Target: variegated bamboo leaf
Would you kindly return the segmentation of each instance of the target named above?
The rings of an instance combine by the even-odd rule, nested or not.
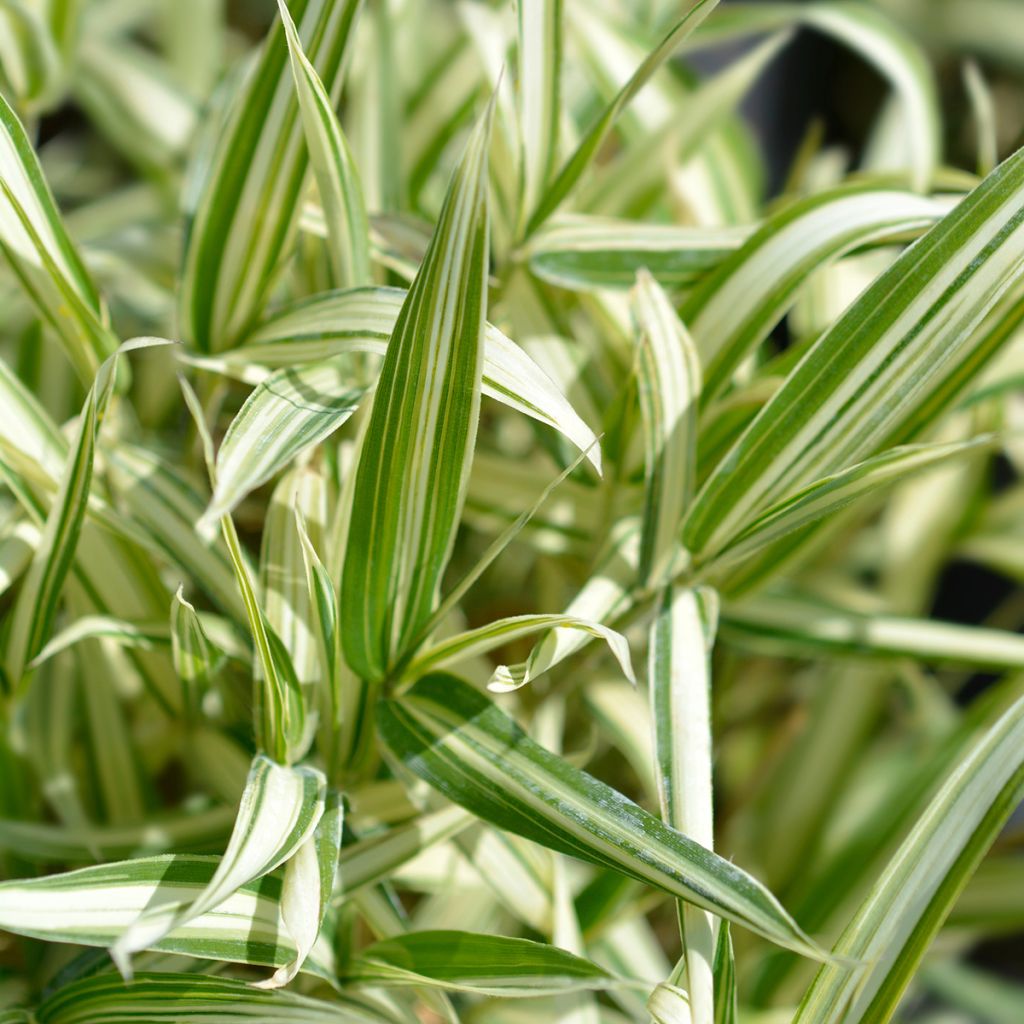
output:
[[[0,247],[40,315],[53,327],[79,377],[89,386],[100,363],[113,352],[118,342],[106,324],[106,312],[100,297],[65,227],[23,126],[5,99],[0,95]]]
[[[183,928],[216,908],[243,886],[265,875],[292,857],[313,833],[324,812],[325,782],[321,772],[311,768],[286,768],[261,755],[254,759],[228,847],[210,879],[186,901],[175,905],[143,903],[141,912],[118,934],[111,947],[111,954],[126,978],[131,976],[130,956],[134,953],[155,946],[176,930]]]
[[[486,154],[490,125],[489,111],[476,128],[454,177],[431,246],[404,303],[389,344],[359,457],[341,590],[343,647],[347,661],[358,674],[370,680],[382,679],[431,615],[461,510],[476,433],[483,357],[488,241]]]
[[[349,967],[347,980],[364,984],[404,985],[433,985],[454,991],[509,997],[531,997],[614,986],[617,981],[598,965],[558,947],[523,939],[456,931],[423,931],[415,932],[376,943],[360,953]]]
[[[325,218],[329,251],[336,285],[343,288],[360,286],[370,282],[369,226],[358,172],[330,98],[316,70],[303,52],[302,44],[285,0],[278,0],[278,7],[284,29],[307,146]]]
[[[1024,272],[1020,241],[1024,236],[1024,151],[1014,155],[878,278],[808,352],[705,483],[687,516],[683,542],[694,552],[716,549],[727,536],[749,524],[758,513],[813,481],[903,440],[933,396],[966,383],[964,366],[974,373],[980,368],[971,355],[984,351],[985,334],[975,331],[997,300]]]
[[[765,888],[750,876],[658,820],[614,790],[533,743],[515,723],[479,693],[453,675],[435,674],[420,680],[398,700],[383,701],[378,710],[378,729],[394,756],[446,795],[483,819],[553,849],[623,873],[735,921],[781,945],[812,957],[823,956]]]
[[[640,581],[642,585],[656,582],[681,561],[679,538],[683,514],[691,501],[696,474],[696,449],[697,403],[701,385],[701,368],[693,341],[661,288],[645,270],[638,274],[632,305],[639,332],[637,386],[644,431],[645,465],[645,495],[640,557]]]
[[[307,180],[308,156],[283,27],[278,23],[266,38],[257,67],[247,76],[221,136],[190,228],[181,299],[181,317],[193,342],[202,351],[219,351],[237,344],[259,314],[279,264],[298,223],[301,192]],[[317,72],[329,97],[336,102],[340,89],[345,55],[361,0],[292,0],[289,9],[298,22],[298,34],[306,55]]]

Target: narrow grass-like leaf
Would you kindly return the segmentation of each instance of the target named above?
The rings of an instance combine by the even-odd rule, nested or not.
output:
[[[490,701],[453,675],[435,674],[420,680],[398,700],[383,701],[378,710],[378,725],[382,738],[396,758],[451,799],[487,821],[553,849],[623,873],[744,925],[774,942],[815,958],[822,955],[764,887],[744,872],[669,827],[608,786],[537,745]]]
[[[517,55],[516,92],[520,159],[519,178],[519,215],[521,222],[533,210],[556,167],[561,120],[563,36],[563,0],[521,0],[516,6],[517,22]]]
[[[962,365],[979,370],[972,354],[986,339],[976,331],[987,312],[1024,271],[1024,151],[1016,153],[872,284],[833,326],[816,342],[705,483],[688,514],[683,540],[692,551],[713,550],[767,507],[811,482],[902,441],[922,408],[953,379],[963,386]]]
[[[684,303],[681,315],[692,333],[704,366],[704,402],[720,394],[745,356],[761,344],[794,301],[799,288],[813,271],[851,250],[888,238],[913,237],[927,229],[947,211],[944,203],[880,185],[854,185],[820,193],[791,204],[769,218],[761,228],[699,284]]]
[[[717,0],[696,0],[688,5],[688,9],[647,56],[584,135],[573,154],[562,167],[531,213],[526,231],[527,235],[533,234],[561,204],[575,186],[591,162],[619,115],[653,75],[710,13],[717,5]]]
[[[256,67],[252,70],[234,103],[229,122],[217,142],[216,154],[189,233],[181,300],[181,319],[195,345],[203,351],[217,351],[234,346],[258,315],[299,218],[301,193],[307,179],[308,156],[282,24],[272,27]],[[301,44],[332,101],[338,100],[345,54],[361,0],[294,0],[288,7],[298,22]]]
[[[722,613],[723,632],[732,640],[759,650],[788,656],[849,655],[868,657],[912,658],[928,663],[972,666],[992,670],[1019,670],[1024,664],[1024,636],[1005,630],[862,611],[845,607],[820,596],[783,588],[727,606]]]
[[[166,647],[171,644],[171,635],[166,623],[154,622],[150,623],[134,622],[98,615],[84,615],[76,618],[72,624],[58,633],[46,644],[29,665],[30,669],[38,667],[58,654],[85,640],[102,638],[113,640],[119,645],[145,648]]]
[[[290,858],[313,833],[324,811],[325,781],[321,773],[313,768],[286,768],[261,755],[254,759],[231,838],[224,855],[205,887],[186,904],[169,908],[162,905],[147,906],[112,945],[111,954],[124,974],[130,977],[130,955],[155,945],[176,929],[181,928],[215,908],[242,886],[266,874]]]
[[[963,66],[963,78],[965,89],[972,108],[977,153],[978,173],[983,176],[991,172],[998,162],[998,138],[994,97],[975,60],[968,60]]]
[[[483,357],[488,247],[486,157],[491,117],[488,111],[475,131],[452,181],[431,246],[403,305],[390,340],[359,457],[341,588],[343,646],[347,661],[358,674],[369,680],[382,679],[431,614],[461,512],[476,433]]]
[[[723,921],[719,923],[713,967],[714,979],[714,1024],[738,1024],[738,1009],[736,969],[729,922]]]
[[[678,540],[684,511],[692,498],[696,469],[696,414],[701,385],[701,369],[695,345],[664,292],[646,271],[639,272],[631,306],[639,330],[637,387],[644,430],[645,468],[645,495],[640,557],[640,582],[643,586],[661,578],[680,557]]]
[[[105,974],[78,980],[60,989],[35,1010],[34,1017],[38,1024],[109,1024],[114,1020],[132,1019],[153,1024],[165,1021],[175,1024],[230,1024],[235,1021],[248,1021],[254,1024],[338,1024],[343,1021],[359,1024],[402,1024],[403,1019],[375,1001],[361,999],[357,996],[334,994],[330,1000],[315,999],[290,992],[272,992],[260,991],[240,980],[190,973],[148,973],[139,975],[128,985],[115,975]]]
[[[317,681],[321,663],[319,657],[302,542],[297,526],[296,514],[300,514],[306,529],[312,530],[317,542],[321,544],[326,529],[327,511],[327,483],[320,474],[308,468],[297,467],[285,474],[274,489],[263,526],[260,565],[260,592],[261,604],[269,627],[281,642],[301,687],[309,686]]]
[[[312,737],[308,735],[305,700],[289,653],[268,621],[244,556],[235,525],[230,515],[222,515],[219,520],[221,532],[231,560],[258,661],[258,672],[254,672],[254,725],[259,748],[280,763],[290,764],[304,753]],[[178,380],[183,397],[195,424],[212,484],[216,485],[213,443],[199,399],[183,376]]]
[[[366,728],[371,696],[370,684],[354,675],[345,662],[341,648],[340,614],[335,586],[311,542],[300,511],[296,509],[296,527],[301,543],[313,632],[316,637],[320,668],[317,704],[319,719],[319,745],[326,764],[329,781],[338,784],[361,765],[371,746],[369,732]]]
[[[890,1020],[909,981],[958,895],[1024,795],[1024,700],[1019,700],[991,727],[952,770],[836,944],[835,953],[865,961],[866,966],[855,970],[829,965],[821,969],[806,994],[795,1017],[795,1024],[831,1024],[835,1022],[878,1024]]]
[[[935,444],[901,446],[882,453],[816,482],[762,512],[740,533],[726,542],[724,546],[711,557],[717,567],[747,558],[761,549],[788,534],[836,512],[858,499],[910,476],[944,464],[951,459],[981,453],[993,447],[993,438],[979,437],[967,441]]]
[[[561,288],[585,291],[601,288],[629,288],[635,283],[637,272],[644,267],[665,288],[676,288],[693,284],[735,252],[750,235],[750,230],[742,227],[697,228],[582,215],[562,215],[533,235],[523,252],[534,275]]]
[[[20,590],[5,654],[6,671],[16,686],[20,683],[27,665],[41,650],[51,631],[64,582],[71,568],[84,518],[93,474],[93,461],[99,425],[113,392],[119,353],[156,344],[169,344],[156,339],[141,339],[124,345],[104,361],[88,394],[80,416],[75,444],[69,454],[58,491],[48,516],[43,534]]]
[[[651,631],[649,661],[649,686],[662,818],[669,826],[711,850],[714,844],[713,817],[710,688],[710,654],[718,619],[717,595],[712,591],[668,588],[665,593]],[[715,989],[713,973],[715,950],[715,922],[705,910],[684,904],[679,907],[689,1007],[695,1024],[715,1024]]]
[[[284,29],[306,141],[326,221],[328,244],[336,285],[345,288],[368,284],[370,280],[369,226],[357,169],[328,94],[315,69],[306,56],[285,0],[278,0],[278,8]]]
[[[413,660],[408,669],[408,674],[414,678],[433,668],[471,658],[518,639],[555,628],[580,630],[605,641],[628,679],[635,683],[628,645],[622,635],[599,623],[558,614],[536,614],[504,618],[475,629],[441,640],[429,646]],[[528,684],[535,676],[533,669],[534,660],[531,656],[523,665],[501,665],[496,668],[488,688],[497,692],[507,692]]]
[[[217,674],[224,660],[224,655],[210,640],[195,609],[183,596],[183,587],[179,586],[172,600],[170,610],[170,637],[174,667],[182,685],[183,701],[186,717],[194,721],[198,718],[202,696]]]
[[[361,952],[348,968],[347,979],[358,983],[393,985],[435,985],[450,990],[506,997],[532,997],[612,986],[616,980],[598,965],[558,947],[523,939],[458,931],[421,931],[378,942]]]
[[[65,228],[24,129],[5,99],[0,95],[0,248],[42,317],[53,327],[78,375],[86,385],[90,384],[100,362],[113,352],[118,342],[106,324],[106,314],[102,301]]]

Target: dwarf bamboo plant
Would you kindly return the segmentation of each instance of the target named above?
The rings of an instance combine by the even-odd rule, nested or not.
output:
[[[717,0],[277,0],[276,9],[206,0],[0,0],[0,1023],[251,1021],[876,1024],[891,1020],[1024,1021],[1024,991],[972,957],[979,944],[1024,932],[1024,861],[1012,815],[1024,791],[1024,613],[1011,585],[1024,577],[1021,403],[1024,303],[1024,154],[1007,145],[984,64],[966,63],[964,83],[978,164],[951,161],[930,45],[956,46],[958,17],[972,23],[974,53],[1024,63],[995,2],[975,18],[968,3],[870,5],[843,0],[718,5]],[[847,50],[886,84],[887,98],[862,154],[824,145],[813,129],[769,193],[763,155],[737,110],[798,32]],[[934,613],[951,562],[978,564],[1009,583],[1007,601],[955,623]]]

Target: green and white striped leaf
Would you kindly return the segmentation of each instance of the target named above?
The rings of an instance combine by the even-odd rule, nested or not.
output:
[[[562,70],[564,23],[562,0],[521,0],[516,4],[517,32],[516,104],[518,127],[519,157],[519,219],[521,228],[528,213],[534,209],[557,167],[562,110]]]
[[[489,110],[474,132],[454,176],[431,245],[406,298],[391,337],[359,456],[341,587],[343,645],[347,662],[363,678],[376,681],[385,675],[431,615],[460,517],[476,433],[482,370],[488,257],[487,154],[491,117]]]
[[[822,955],[765,888],[747,874],[661,822],[616,791],[534,743],[495,705],[456,677],[438,673],[420,680],[398,700],[383,701],[378,707],[378,728],[385,744],[397,759],[448,797],[481,818],[555,850],[617,871],[744,925],[776,943],[814,958]]]
[[[665,288],[678,288],[696,283],[738,249],[750,236],[750,230],[742,227],[698,228],[576,214],[562,214],[532,236],[523,251],[532,272],[544,281],[562,288],[585,291],[601,288],[630,288],[635,283],[637,272],[644,267]]]
[[[46,521],[44,531],[22,584],[6,646],[5,669],[16,687],[21,682],[27,664],[39,653],[51,632],[63,585],[71,568],[85,515],[93,474],[93,461],[99,425],[112,395],[116,377],[119,354],[142,348],[169,343],[158,339],[138,339],[126,343],[104,361],[88,394],[79,419],[76,440],[68,455],[58,490]]]
[[[171,635],[166,623],[151,623],[133,622],[100,615],[84,615],[75,618],[71,625],[60,631],[46,644],[29,665],[29,670],[38,667],[62,652],[88,639],[110,639],[122,646],[150,649],[170,646]]]
[[[346,980],[361,984],[402,985],[430,985],[454,991],[505,997],[535,997],[612,986],[617,982],[608,972],[590,961],[558,947],[524,939],[460,931],[419,931],[378,942],[361,952],[348,967]]]
[[[718,620],[718,596],[712,591],[667,587],[651,630],[649,649],[649,685],[661,815],[666,824],[710,850],[714,846],[713,813],[710,655]],[[681,904],[679,910],[689,1008],[694,1024],[715,1024],[715,920],[699,907]],[[682,962],[671,980],[681,974]]]
[[[301,543],[312,629],[315,636],[320,668],[316,703],[319,721],[318,746],[326,764],[329,781],[339,783],[360,766],[371,747],[369,730],[365,727],[370,701],[369,683],[356,677],[345,663],[341,647],[340,618],[337,595],[333,581],[310,540],[301,512],[296,509],[296,529]]]
[[[43,320],[53,328],[83,384],[90,385],[101,362],[113,352],[118,342],[109,329],[103,303],[65,228],[38,161],[23,126],[5,99],[0,95],[0,248]]]
[[[224,664],[223,652],[211,642],[195,609],[183,596],[183,587],[179,586],[172,600],[170,610],[170,638],[174,667],[183,688],[183,706],[187,716],[194,721],[199,717],[201,698]]]
[[[980,437],[961,442],[901,446],[882,453],[816,482],[767,509],[711,557],[717,567],[748,558],[764,547],[791,533],[834,513],[863,497],[910,476],[945,464],[951,459],[980,454],[993,448],[992,437]]]
[[[654,1024],[691,1024],[693,1017],[690,1007],[689,996],[686,990],[669,982],[663,982],[658,984],[648,999],[646,1007]]]
[[[0,5],[0,74],[19,106],[33,108],[46,106],[53,98],[60,84],[61,71],[60,58],[48,25],[37,8],[20,0],[3,0]]]
[[[695,345],[664,292],[646,271],[639,272],[631,304],[640,336],[637,353],[637,387],[644,432],[645,470],[645,489],[639,572],[641,586],[660,580],[680,560],[679,537],[683,515],[691,500],[696,476],[697,404],[701,387],[701,368]]]
[[[52,942],[109,947],[146,911],[170,916],[185,915],[212,883],[220,862],[214,857],[175,854],[111,863],[33,879],[0,883],[0,925],[4,930]],[[278,967],[294,961],[297,951],[281,916],[281,880],[278,874],[269,874],[238,886],[216,905],[184,921],[165,934],[154,937],[149,948],[208,959]],[[319,948],[307,967],[316,974],[331,975],[329,950]]]
[[[985,353],[985,334],[975,330],[999,298],[1024,273],[1024,151],[1016,153],[873,283],[833,326],[816,342],[708,478],[688,513],[683,542],[695,553],[714,550],[769,506],[812,482],[903,440],[910,429],[918,428],[921,409],[940,412],[929,404],[938,393],[947,401],[952,387],[961,387],[979,368],[975,352]]]
[[[635,684],[629,649],[625,637],[608,627],[596,622],[559,614],[535,614],[504,618],[475,629],[441,640],[429,646],[412,661],[407,673],[412,679],[434,668],[473,658],[499,647],[527,636],[557,628],[582,631],[594,637],[604,640],[627,678]],[[487,687],[494,692],[508,692],[524,686],[535,678],[533,655],[521,665],[500,665],[495,670]]]
[[[728,256],[693,290],[680,311],[694,338],[704,367],[704,401],[721,394],[745,356],[757,348],[794,302],[800,287],[814,271],[852,250],[889,239],[912,238],[934,224],[948,209],[949,204],[880,185],[856,185],[823,192],[788,205],[770,218],[745,243]]]
[[[723,921],[719,923],[713,968],[714,976],[714,1024],[738,1024],[738,1003],[735,959],[731,937],[730,922]]]
[[[278,8],[284,28],[306,142],[323,210],[327,231],[328,248],[335,282],[339,287],[346,288],[369,284],[371,277],[369,243],[369,225],[358,172],[346,139],[334,111],[334,106],[316,70],[306,56],[285,0],[278,0]]]
[[[203,523],[212,523],[230,512],[247,494],[267,481],[299,455],[327,438],[356,411],[368,388],[353,381],[352,360],[346,356],[326,362],[278,370],[259,383],[230,424],[217,453],[216,478],[211,501],[203,516]]]
[[[173,932],[216,908],[241,887],[265,875],[289,859],[313,833],[324,812],[325,782],[323,775],[314,768],[291,768],[276,764],[264,755],[258,755],[253,762],[230,841],[224,855],[208,883],[186,903],[173,906],[148,905],[117,937],[111,948],[111,955],[125,976],[131,976],[130,958],[132,954],[156,945]]]
[[[344,816],[344,807],[340,794],[333,790],[327,790],[323,813],[312,836],[305,839],[285,865],[281,897],[281,912],[283,923],[296,946],[296,957],[291,963],[280,968],[269,978],[255,986],[270,989],[282,987],[294,979],[314,947],[330,903],[342,839]]]
[[[260,385],[269,375],[266,368],[291,369],[300,392],[304,388],[307,369],[315,383],[322,370],[296,364],[319,363],[360,352],[384,356],[407,293],[397,288],[367,288],[325,293],[285,308],[258,328],[240,348],[214,358],[193,356],[189,361],[200,367]],[[590,461],[600,470],[600,451],[594,445],[595,436],[550,376],[519,346],[490,323],[485,325],[482,393],[560,432],[581,450],[590,450]],[[270,403],[272,396],[264,394],[263,401]]]
[[[722,631],[729,639],[753,649],[785,656],[821,656],[852,655],[862,657],[911,658],[928,663],[971,666],[992,670],[1018,670],[1024,666],[1024,637],[1007,630],[863,611],[843,606],[822,596],[786,588],[751,597],[723,609]]]
[[[269,627],[281,642],[300,686],[306,687],[318,681],[321,664],[310,598],[302,539],[299,532],[297,515],[301,517],[304,529],[313,531],[317,543],[322,544],[327,525],[327,483],[321,474],[305,467],[297,467],[284,475],[273,491],[263,525],[260,566],[260,600]]]
[[[688,10],[671,28],[637,68],[596,120],[586,131],[573,154],[563,165],[532,211],[526,229],[527,236],[533,234],[561,204],[573,189],[601,146],[619,115],[661,66],[668,60],[684,41],[717,6],[717,0],[696,0],[688,5]]]
[[[297,226],[309,160],[283,26],[279,22],[270,31],[257,64],[247,76],[217,142],[209,174],[203,184],[188,239],[181,296],[181,320],[191,340],[201,351],[219,351],[237,344],[259,314],[277,270]],[[317,72],[332,103],[337,101],[341,86],[344,58],[361,0],[292,0],[288,7],[298,24],[298,34],[305,54]]]
[[[315,999],[290,992],[263,992],[240,980],[190,973],[141,973],[128,985],[114,974],[102,974],[72,982],[48,997],[33,1013],[37,1024],[108,1024],[115,1020],[145,1021],[149,1024],[165,1021],[175,1024],[229,1024],[234,1021],[249,1021],[255,1024],[337,1024],[342,1021],[358,1024],[403,1024],[403,1018],[376,1001],[352,995],[334,993],[330,1000]]]
[[[890,1020],[909,981],[963,887],[1024,795],[1024,698],[1007,710],[953,768],[835,945],[835,954],[863,961],[865,966],[852,970],[831,965],[821,968],[799,1007],[793,1024],[815,1024],[884,1022]]]

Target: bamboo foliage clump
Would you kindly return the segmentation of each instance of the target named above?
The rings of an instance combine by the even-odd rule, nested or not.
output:
[[[948,622],[949,566],[969,562],[1011,588],[1024,577],[1019,424],[1024,283],[1024,154],[1006,143],[1004,99],[1024,68],[1024,42],[1007,35],[1013,0],[994,0],[972,20],[962,90],[976,152],[968,161],[942,113],[935,53],[948,62],[969,4],[772,3],[552,0],[280,0],[272,12],[208,0],[1,0],[0,22],[0,1024],[180,1021],[779,1024],[1024,1020],[1024,989],[973,957],[983,939],[1017,950],[1024,925],[1024,862],[1013,814],[1024,793],[1024,658],[1019,593]],[[810,131],[777,188],[739,110],[800,32],[843,51],[886,83],[887,100],[859,157]],[[694,54],[727,54],[698,76]]]

